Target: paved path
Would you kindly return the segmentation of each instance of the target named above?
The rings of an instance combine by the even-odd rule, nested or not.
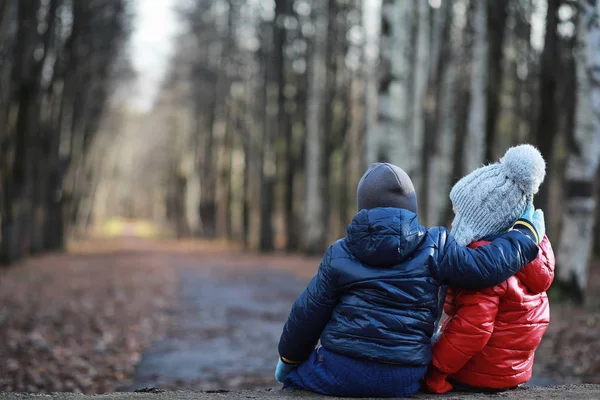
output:
[[[192,259],[178,257],[173,259],[179,266],[179,310],[175,317],[175,323],[165,339],[157,343],[144,354],[136,372],[132,389],[147,387],[207,389],[269,387],[278,385],[273,376],[277,358],[277,345],[283,324],[297,295],[306,283],[285,272],[267,270],[258,265],[254,268],[246,268],[241,271],[232,266],[218,265],[211,268],[198,268]]]

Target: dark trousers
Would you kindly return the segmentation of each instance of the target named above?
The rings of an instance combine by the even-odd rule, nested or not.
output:
[[[363,359],[356,359],[332,352],[321,347],[313,351],[310,358],[289,374],[284,383],[284,389],[302,389],[325,395],[343,397],[404,397],[413,395],[419,390],[421,381],[428,367],[415,367],[398,365]]]

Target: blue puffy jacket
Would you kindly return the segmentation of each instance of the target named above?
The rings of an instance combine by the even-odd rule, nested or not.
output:
[[[359,211],[348,228],[347,236],[330,246],[323,258],[317,274],[296,301],[283,330],[279,345],[279,353],[284,361],[298,363],[307,359],[320,338],[322,346],[328,350],[351,357],[395,363],[410,366],[425,366],[431,362],[431,338],[438,313],[438,290],[441,284],[474,289],[493,286],[507,279],[536,257],[539,249],[532,238],[532,232],[522,225],[500,236],[489,245],[474,249],[458,246],[447,230],[441,227],[427,229],[419,224],[417,215],[409,211],[395,208],[377,208]]]

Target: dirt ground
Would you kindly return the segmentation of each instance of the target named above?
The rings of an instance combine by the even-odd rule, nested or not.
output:
[[[320,259],[277,255],[263,256],[246,254],[223,243],[156,241],[127,238],[77,243],[68,254],[39,257],[0,271],[0,341],[6,345],[0,347],[0,391],[18,391],[39,392],[66,391],[98,393],[154,387],[198,390],[272,388],[279,387],[273,378],[279,335],[292,303],[318,267]],[[600,382],[600,314],[593,307],[587,310],[552,304],[552,323],[536,355],[535,384],[557,384],[575,382]]]
[[[294,392],[278,390],[241,390],[235,391],[219,390],[211,391],[176,391],[129,393],[115,393],[92,396],[80,394],[65,394],[65,393],[45,395],[19,394],[2,394],[2,398],[7,400],[48,399],[73,400],[77,399],[88,400],[194,400],[200,399],[215,400],[239,400],[243,399],[270,400],[288,400],[337,399],[333,397],[326,397],[302,391]],[[522,388],[498,394],[491,395],[495,398],[507,400],[561,400],[565,399],[596,400],[600,397],[600,385],[566,385],[564,386]],[[419,393],[410,398],[428,400],[434,399],[455,400],[463,399],[476,400],[489,400],[490,394],[472,393],[449,393],[441,395],[428,395]]]
[[[165,332],[171,310],[176,304],[176,274],[168,265],[167,255],[140,252],[133,246],[103,252],[100,245],[100,252],[92,254],[50,255],[31,259],[0,272],[0,391],[65,391],[104,392],[117,390],[131,377],[143,351]]]

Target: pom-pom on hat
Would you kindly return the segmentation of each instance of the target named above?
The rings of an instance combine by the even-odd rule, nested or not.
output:
[[[450,193],[450,198],[455,208],[456,213],[451,232],[460,246],[464,246],[481,239],[505,231],[510,228],[519,217],[524,213],[527,206],[533,199],[544,179],[546,171],[545,161],[539,151],[533,146],[525,144],[508,149],[503,157],[496,163],[479,168],[464,177],[455,184]]]

